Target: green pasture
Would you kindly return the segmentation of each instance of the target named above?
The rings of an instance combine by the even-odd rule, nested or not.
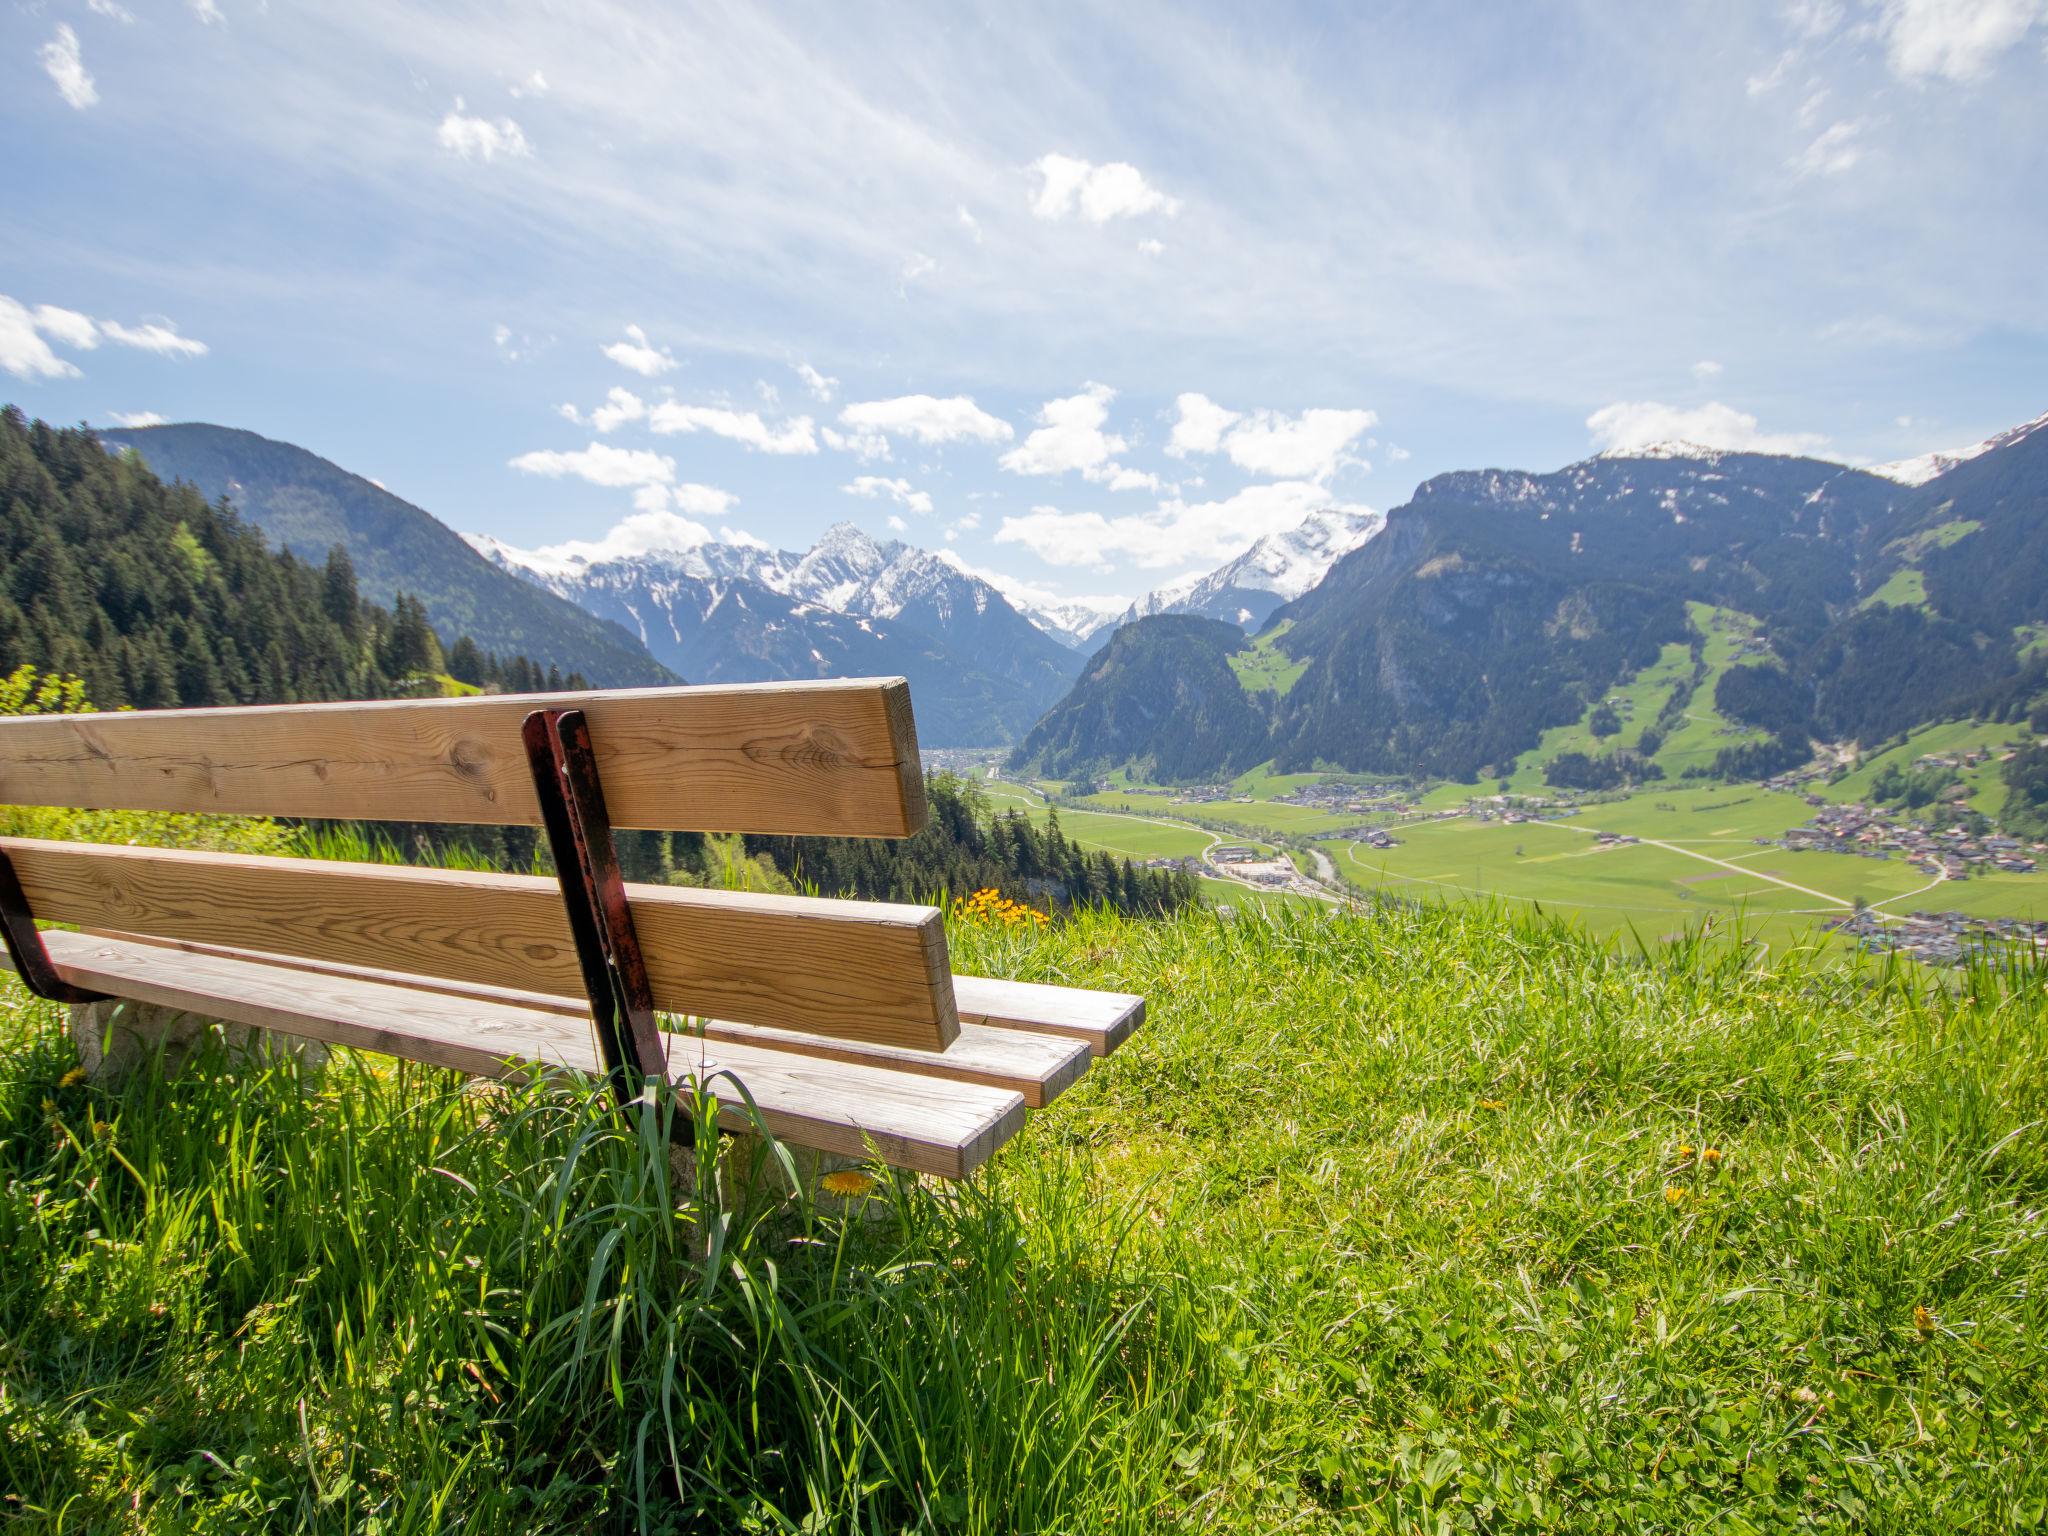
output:
[[[1308,660],[1291,658],[1275,644],[1293,625],[1290,619],[1256,639],[1247,648],[1231,655],[1229,663],[1245,691],[1249,693],[1267,692],[1284,696],[1307,670]]]
[[[2001,809],[2007,792],[1997,754],[2029,738],[2024,723],[1951,721],[1925,727],[1908,734],[1901,742],[1866,757],[1854,770],[1832,783],[1816,786],[1816,791],[1832,801],[1849,802],[1866,800],[1877,777],[1891,766],[1910,773],[1918,756],[1985,748],[1993,754],[1992,760],[1978,766],[1958,770],[1958,778],[1970,796],[1972,807],[1993,818]],[[1925,814],[1936,814],[1932,806]]]

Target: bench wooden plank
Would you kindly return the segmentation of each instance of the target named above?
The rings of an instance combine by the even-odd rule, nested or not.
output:
[[[0,839],[40,919],[351,963],[370,955],[390,969],[581,998],[583,986],[558,886],[542,877],[14,839]],[[942,920],[936,909],[904,905],[629,884],[634,921],[659,1009],[922,1050],[944,1050],[959,1033]]]
[[[535,708],[582,708],[589,719],[610,819],[618,827],[792,835],[905,836],[925,824],[926,802],[907,685],[901,678],[422,700],[32,716],[0,719],[0,804],[454,823],[537,825],[540,818],[519,724]]]
[[[476,1075],[505,1076],[537,1065],[595,1074],[600,1068],[588,1021],[545,1010],[424,992],[409,980],[396,985],[202,953],[168,953],[160,946],[53,931],[45,939],[60,976],[79,986],[223,1020],[411,1059]],[[694,1075],[700,1060],[743,1081],[770,1132],[788,1142],[846,1156],[865,1156],[870,1142],[890,1164],[955,1179],[972,1171],[1023,1125],[1026,1102],[1016,1092],[725,1041],[705,1042],[671,1035],[670,1072],[680,1082]],[[737,1132],[752,1128],[741,1096],[728,1078],[713,1076],[708,1084],[721,1103],[721,1123]]]
[[[1018,1027],[1001,1028],[963,1022],[954,1043],[942,1051],[917,1050],[708,1019],[700,1022],[705,1038],[802,1053],[1009,1089],[1022,1095],[1029,1109],[1043,1108],[1082,1076],[1093,1057],[1084,1039]],[[443,995],[495,1002],[586,1020],[590,1011],[584,1001],[497,986],[461,982],[297,956],[272,955],[244,948],[112,932],[94,935],[186,953],[213,955],[334,976],[406,986]]]
[[[1104,1056],[1118,1047],[1145,1019],[1145,999],[1141,996],[1045,984],[957,975],[952,979],[960,1019],[1007,1029],[1042,1032],[1085,1040],[1094,1056]]]

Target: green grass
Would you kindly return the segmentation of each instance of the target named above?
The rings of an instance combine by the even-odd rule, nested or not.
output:
[[[1688,768],[1708,769],[1721,749],[1750,744],[1765,739],[1765,733],[1730,721],[1720,715],[1713,701],[1721,675],[1732,666],[1743,664],[1736,655],[1743,641],[1755,638],[1761,627],[1756,619],[1739,611],[1690,601],[1686,606],[1694,628],[1704,637],[1703,652],[1706,674],[1697,686],[1678,725],[1668,733],[1655,759],[1670,780],[1680,778]]]
[[[1927,601],[1923,574],[1917,567],[1903,566],[1893,572],[1882,585],[1867,595],[1858,606],[1864,608],[1883,606],[1926,608]]]
[[[1245,691],[1249,693],[1269,692],[1284,697],[1307,669],[1309,660],[1292,658],[1277,646],[1278,639],[1292,627],[1292,621],[1288,620],[1257,638],[1245,649],[1230,656],[1229,663]]]
[[[1958,753],[1979,747],[1990,751],[1993,759],[1975,767],[1957,770],[1958,777],[1974,808],[1995,819],[2002,809],[2007,791],[1997,754],[2030,738],[2025,725],[2018,723],[1952,721],[1925,727],[1908,734],[1898,745],[1874,753],[1862,760],[1856,769],[1830,784],[1815,786],[1818,793],[1838,802],[1862,801],[1869,796],[1874,779],[1893,765],[1903,772],[1912,772],[1917,757],[1930,754]]]
[[[1360,916],[1295,913],[1143,923],[1090,916],[1038,936],[955,929],[959,969],[1145,992],[1149,1023],[965,1187],[902,1187],[885,1221],[737,1224],[710,1265],[697,1246],[723,1212],[674,1188],[656,1125],[613,1125],[563,1087],[468,1091],[444,1074],[339,1061],[315,1079],[288,1062],[76,1086],[55,1010],[6,994],[0,1026],[0,1498],[24,1530],[1127,1532],[2013,1530],[2043,1512],[2048,1170],[2048,976],[1983,972],[1951,992],[1899,971],[1816,969],[1694,947],[1659,965],[1476,905]]]

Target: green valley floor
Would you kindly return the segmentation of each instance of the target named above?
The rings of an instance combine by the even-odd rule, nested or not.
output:
[[[879,1220],[739,1223],[697,1257],[719,1214],[678,1198],[656,1126],[618,1127],[563,1089],[496,1090],[343,1058],[313,1080],[286,1061],[103,1088],[79,1080],[55,1010],[8,992],[0,1005],[0,1514],[27,1530],[1138,1532],[2008,1530],[2039,1524],[2047,1497],[2048,973],[1978,971],[1946,989],[1922,975],[1678,945],[1654,966],[1578,932],[1474,902],[1419,911],[1189,913],[1157,923],[1088,916],[1033,936],[955,926],[961,970],[1144,991],[1151,1021],[966,1186],[889,1189]]]

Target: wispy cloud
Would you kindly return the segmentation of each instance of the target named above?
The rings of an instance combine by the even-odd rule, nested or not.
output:
[[[40,49],[38,57],[45,72],[56,86],[63,99],[74,109],[82,110],[97,104],[99,96],[93,77],[84,67],[80,40],[70,24],[59,23],[52,38]]]
[[[857,431],[876,433],[889,437],[908,437],[926,445],[968,441],[991,443],[1011,441],[1015,434],[1010,425],[980,409],[971,398],[964,396],[937,398],[923,393],[848,405],[840,414],[840,423]]]
[[[502,157],[510,159],[531,157],[533,150],[520,125],[509,117],[492,119],[466,114],[464,100],[457,96],[453,109],[441,120],[436,136],[441,147],[466,160],[494,161]]]

